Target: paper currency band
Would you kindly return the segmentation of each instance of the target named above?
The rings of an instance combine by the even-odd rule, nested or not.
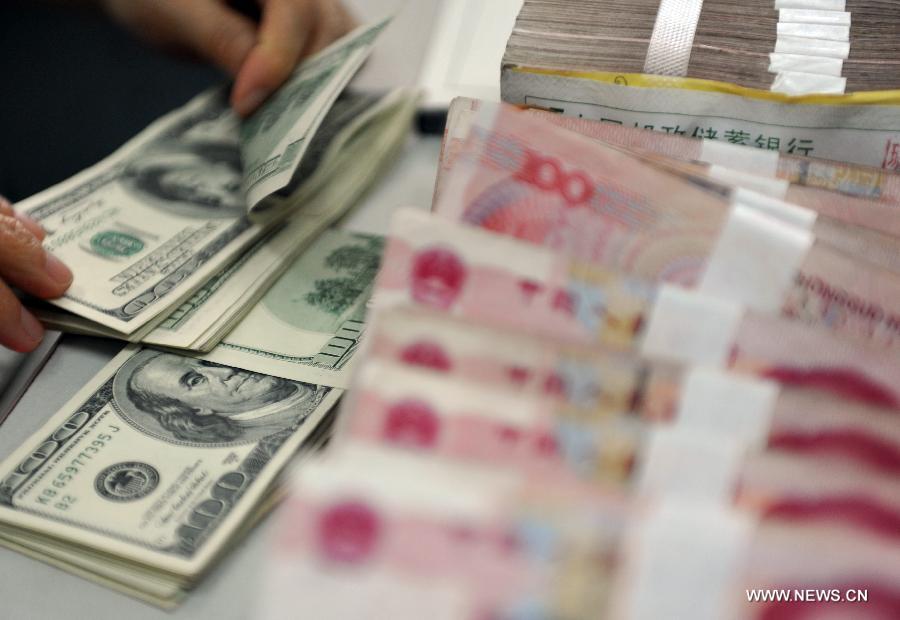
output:
[[[653,30],[648,46],[644,67],[644,73],[658,75],[682,77],[687,76],[693,42],[702,7],[703,0],[661,0]]]
[[[778,166],[779,156],[778,152],[755,148],[748,148],[744,146],[716,140],[704,140],[701,145],[700,161],[729,168],[739,171],[767,177],[776,177]]]
[[[785,223],[784,219],[769,216],[753,205],[736,204],[732,210],[709,259],[698,290],[711,295],[717,295],[758,311],[776,313],[780,312],[783,300],[813,242],[813,236],[810,231]]]
[[[812,10],[833,11],[840,12],[845,11],[846,5],[846,0],[775,0],[775,9],[779,10],[784,9],[797,9]]]
[[[662,285],[650,316],[641,347],[642,354],[649,359],[695,364],[722,366],[726,364],[738,328],[744,312],[740,304],[699,292],[671,285]]]
[[[761,194],[778,198],[784,198],[791,184],[786,180],[749,172],[745,172],[728,167],[717,165],[711,165],[707,173],[710,178],[726,184],[751,190]],[[750,150],[752,147],[739,147]]]
[[[621,602],[612,617],[621,618],[691,618],[695,620],[715,620],[729,616],[729,602],[734,600],[734,583],[744,561],[753,531],[753,520],[733,509],[672,500],[652,508],[650,514],[636,522],[628,535],[623,574],[628,576]]]
[[[740,186],[732,192],[732,205],[742,205],[753,208],[765,214],[776,218],[792,226],[807,230],[811,230],[818,217],[818,213],[810,209],[787,202],[771,194],[765,194]]]
[[[697,428],[683,428],[663,425],[653,429],[649,435],[646,447],[640,458],[641,467],[638,474],[637,491],[641,496],[654,500],[669,498],[726,505],[734,493],[746,447],[743,441],[730,435]]]
[[[842,77],[843,61],[849,57],[851,14],[845,11],[843,0],[836,2],[829,0],[776,0],[775,7],[779,12],[774,53],[770,55],[769,72],[775,74],[770,91],[790,95],[825,94],[844,94],[846,89],[846,78]]]
[[[775,382],[758,379],[708,367],[693,367],[683,381],[682,394],[675,423],[679,428],[700,430],[715,433],[739,441],[752,448],[764,446],[769,435],[775,402],[778,398],[779,388]]]

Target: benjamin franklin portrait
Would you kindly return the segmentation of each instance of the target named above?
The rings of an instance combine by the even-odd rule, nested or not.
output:
[[[294,427],[313,412],[328,392],[329,388],[283,379],[160,351],[142,350],[128,360],[117,373],[113,386],[117,409],[132,424],[148,434],[175,443],[215,445],[246,443]]]
[[[120,177],[120,183],[129,193],[139,200],[177,215],[205,219],[243,216],[246,211],[246,198],[242,186],[242,168],[239,135],[239,122],[227,104],[227,95],[223,92],[213,97],[201,108],[180,121],[157,139],[148,144],[133,156]]]
[[[162,143],[131,161],[120,179],[123,186],[138,199],[178,215],[197,218],[214,218],[237,217],[245,215],[246,199],[242,187],[240,152],[236,144],[228,142],[205,142],[183,143]]]

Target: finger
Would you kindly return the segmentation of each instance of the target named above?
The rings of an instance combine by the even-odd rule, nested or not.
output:
[[[239,114],[246,116],[255,111],[264,100],[287,79],[296,65],[303,51],[309,43],[311,34],[319,17],[318,3],[313,0],[266,0],[264,7],[262,21],[259,29],[257,45],[252,49],[238,72],[231,98],[232,105]]]
[[[30,352],[38,346],[42,339],[44,331],[42,327],[32,314],[25,309],[10,289],[0,280],[0,345],[21,353]]]
[[[59,259],[43,249],[39,241],[25,226],[22,222],[12,216],[0,215],[0,277],[7,282],[41,298],[55,298],[63,294],[73,280],[73,274]]]
[[[329,0],[319,0],[321,16],[310,43],[303,52],[303,56],[314,54],[322,50],[336,40],[353,30],[358,24],[352,14],[339,2],[333,2]]]
[[[204,0],[196,2],[175,2],[173,6],[170,27],[175,29],[187,45],[212,62],[233,75],[237,74],[256,42],[256,25],[248,18],[215,0]]]
[[[4,197],[0,195],[0,215],[13,216],[23,223],[28,230],[36,237],[40,240],[44,240],[45,232],[41,225],[26,215],[15,212],[10,202]]]

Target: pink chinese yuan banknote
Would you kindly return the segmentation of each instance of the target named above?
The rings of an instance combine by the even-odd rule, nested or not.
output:
[[[747,216],[747,209],[735,209],[724,199],[623,152],[505,106],[483,106],[473,117],[469,134],[442,184],[435,208],[439,214],[557,251],[578,259],[650,280],[706,287],[714,266],[723,267],[743,260],[742,268],[755,268],[765,295],[776,296],[782,311],[806,322],[826,324],[830,329],[885,346],[892,346],[900,333],[900,274],[857,259],[816,238],[813,232],[779,222],[778,226],[760,223],[762,215]],[[769,247],[785,240],[797,264],[774,260]],[[746,235],[747,217],[754,222]],[[764,275],[772,271],[771,283]]]
[[[835,334],[827,328],[751,311],[685,289],[661,288],[642,280],[572,261],[547,249],[412,210],[401,210],[395,217],[373,300],[376,318],[385,308],[418,307],[496,329],[519,331],[573,345],[601,346],[633,352],[644,357],[680,363],[703,363],[730,367],[790,384],[818,387],[878,406],[900,407],[900,360],[893,351],[872,347]]]

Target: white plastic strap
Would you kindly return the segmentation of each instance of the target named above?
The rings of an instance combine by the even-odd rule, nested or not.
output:
[[[771,53],[770,58],[770,63],[768,71],[772,73],[787,72],[795,72],[812,73],[827,76],[840,77],[842,72],[843,60],[839,58],[832,58],[791,54],[785,54]]]
[[[735,170],[721,166],[714,165],[710,167],[707,173],[710,178],[735,187],[744,188],[763,194],[777,198],[785,198],[790,185],[789,181]]]
[[[694,37],[704,0],[661,0],[653,30],[648,46],[643,73],[647,74],[683,77],[687,75]]]
[[[781,72],[775,78],[770,88],[771,91],[790,95],[800,95],[813,93],[824,94],[844,94],[846,87],[846,78],[811,73],[791,72]]]
[[[849,26],[843,26],[816,24],[792,23],[785,23],[779,22],[777,25],[777,37],[787,36],[843,42],[848,42],[850,38],[850,30]]]
[[[766,177],[775,177],[778,169],[779,153],[776,151],[772,151],[715,140],[703,140],[699,160],[707,163]]]
[[[745,515],[732,510],[692,505],[685,502],[669,502],[655,510],[654,514],[638,522],[632,534],[624,568],[631,584],[619,617],[629,620],[685,619],[698,620],[718,620],[731,614],[728,602],[735,599],[736,582],[754,531],[752,521]]]
[[[781,310],[788,289],[814,240],[813,235],[809,231],[790,225],[750,207],[736,205],[732,210],[709,260],[699,288],[703,292],[725,298],[763,312],[777,313]]]
[[[818,217],[818,213],[810,209],[789,203],[774,197],[740,187],[732,191],[732,205],[741,205],[748,206],[791,225],[808,230],[812,229]]]
[[[850,45],[849,41],[837,41],[786,35],[778,35],[776,41],[774,52],[781,54],[804,55],[841,59],[845,60],[849,57]]]
[[[641,470],[638,480],[638,493],[645,498],[677,498],[692,501],[726,505],[731,502],[737,484],[741,466],[745,452],[743,442],[725,434],[672,426],[654,429],[650,436],[641,464]]]
[[[693,429],[721,435],[753,448],[763,447],[768,437],[775,403],[780,390],[775,382],[741,376],[712,368],[695,367],[689,372],[682,385],[682,392],[675,424],[680,428]]]
[[[652,311],[642,345],[642,354],[648,358],[679,362],[721,366],[727,361],[743,314],[741,306],[732,302],[672,285],[662,285]]]
[[[845,11],[846,5],[846,0],[775,0],[775,9],[779,10],[784,9],[797,9],[826,11],[841,12]]]
[[[850,27],[851,23],[851,13],[844,11],[784,8],[779,10],[779,23],[793,23],[826,25]]]

